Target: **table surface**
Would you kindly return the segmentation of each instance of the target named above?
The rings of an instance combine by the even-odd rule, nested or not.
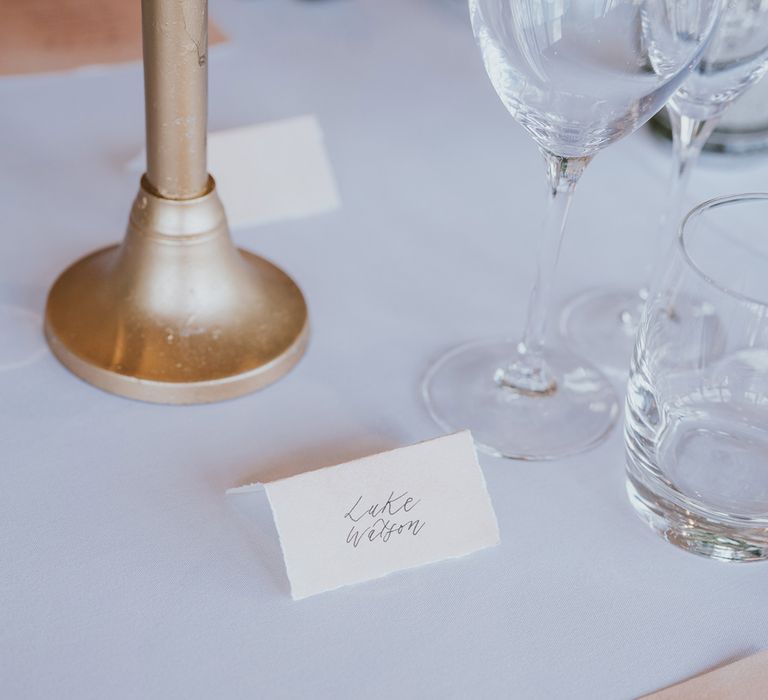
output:
[[[225,497],[228,487],[332,464],[439,435],[420,400],[417,385],[430,362],[457,342],[515,331],[522,322],[544,193],[542,163],[531,141],[504,111],[484,74],[462,4],[455,0],[338,0],[325,2],[216,0],[210,12],[233,41],[210,52],[210,128],[219,129],[314,113],[322,126],[344,204],[333,214],[235,232],[236,241],[278,262],[302,284],[311,306],[313,336],[309,352],[292,374],[261,393],[217,405],[174,407],[147,405],[102,393],[68,374],[46,350],[38,327],[48,286],[69,261],[120,238],[138,182],[124,165],[143,145],[143,97],[140,65],[0,80],[0,206],[4,227],[0,249],[0,691],[6,698],[388,698],[632,698],[768,646],[767,566],[721,564],[687,554],[661,541],[635,517],[624,494],[621,431],[589,454],[544,464],[481,458],[503,539],[495,549],[292,603],[268,506],[261,496]],[[598,155],[580,185],[563,254],[557,293],[562,300],[589,285],[639,283],[670,167],[668,146],[644,130]],[[767,187],[768,158],[706,157],[695,173],[690,199]]]

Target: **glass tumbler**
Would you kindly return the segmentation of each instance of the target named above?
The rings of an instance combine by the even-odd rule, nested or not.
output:
[[[768,193],[725,196],[702,204],[687,215],[654,285],[639,328],[627,390],[625,434],[628,495],[636,511],[660,536],[688,551],[720,560],[750,561],[768,558]],[[687,310],[676,315],[676,308]]]

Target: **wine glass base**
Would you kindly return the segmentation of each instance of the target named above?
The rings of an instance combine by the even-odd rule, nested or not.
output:
[[[544,358],[557,381],[554,391],[543,394],[524,393],[512,388],[499,385],[494,378],[497,369],[522,360],[515,341],[492,340],[475,342],[461,346],[445,354],[429,369],[422,386],[423,397],[434,420],[447,432],[470,429],[478,448],[492,455],[521,460],[549,460],[585,451],[597,445],[608,434],[618,415],[618,402],[610,381],[587,362],[563,349],[545,350]]]
[[[562,310],[560,320],[560,332],[574,351],[587,357],[609,377],[624,382],[628,379],[630,361],[634,350],[636,332],[641,318],[644,304],[637,290],[587,290],[569,302]],[[664,331],[669,346],[674,348],[674,360],[670,359],[668,364],[679,369],[694,368],[700,365],[703,356],[688,341],[691,331],[700,337],[709,359],[722,355],[725,348],[725,330],[712,307],[702,300],[679,294],[673,307],[669,308],[664,316],[657,319],[658,323],[664,322]]]
[[[634,347],[636,332],[642,312],[643,302],[637,290],[623,289],[597,289],[586,291],[573,299],[564,306],[560,318],[560,331],[574,351],[587,357],[598,367],[613,379],[624,381],[628,375],[630,362]]]

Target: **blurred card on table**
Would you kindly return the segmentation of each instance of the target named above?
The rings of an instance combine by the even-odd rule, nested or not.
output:
[[[208,167],[217,184],[217,189],[224,205],[230,227],[235,229],[312,216],[333,211],[342,206],[331,161],[325,145],[324,135],[316,116],[310,114],[212,132],[208,136]],[[147,153],[143,151],[127,163],[127,167],[137,173],[143,172]]]
[[[768,651],[764,651],[721,667],[647,696],[644,696],[638,700],[765,700],[768,696]]]
[[[139,0],[27,0],[9,1],[4,5],[0,25],[0,75],[40,73],[67,70],[92,65],[106,65],[140,60],[142,55],[141,34],[141,10]],[[226,37],[214,26],[209,23],[209,43],[220,43]]]

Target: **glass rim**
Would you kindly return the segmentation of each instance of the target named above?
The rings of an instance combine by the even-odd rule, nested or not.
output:
[[[708,284],[725,294],[747,303],[754,304],[764,307],[768,307],[768,298],[760,299],[735,291],[717,280],[701,268],[691,255],[686,245],[685,235],[691,223],[708,211],[726,205],[748,201],[763,201],[768,202],[768,192],[751,192],[719,196],[702,202],[687,213],[680,224],[677,236],[677,242],[683,257],[689,267]]]

